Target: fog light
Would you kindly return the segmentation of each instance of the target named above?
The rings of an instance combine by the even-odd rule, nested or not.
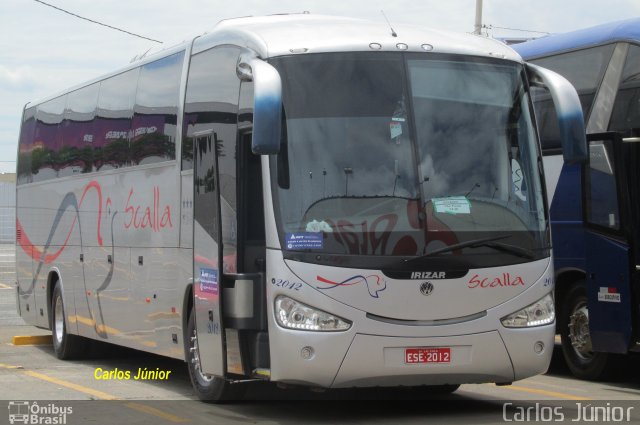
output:
[[[301,349],[301,357],[306,360],[308,360],[312,358],[314,354],[314,352],[313,348],[309,346],[306,346]]]
[[[540,341],[539,341],[534,344],[534,350],[536,354],[541,354],[544,350],[544,343]]]

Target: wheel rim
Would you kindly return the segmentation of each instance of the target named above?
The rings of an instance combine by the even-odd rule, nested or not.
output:
[[[571,314],[568,327],[569,327],[569,338],[575,354],[581,359],[587,361],[592,359],[594,354],[592,350],[592,344],[589,329],[589,321],[588,310],[586,300],[582,300],[576,304]]]
[[[195,376],[199,383],[204,386],[210,384],[213,379],[213,377],[207,375],[202,372],[199,356],[197,333],[196,329],[194,329],[192,334],[190,352],[191,356],[190,360],[193,366],[195,372]]]
[[[62,342],[64,330],[64,314],[62,302],[60,297],[56,297],[56,300],[54,310],[54,319],[55,333],[54,337],[57,344],[59,346]]]

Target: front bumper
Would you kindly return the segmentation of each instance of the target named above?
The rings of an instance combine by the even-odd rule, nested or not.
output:
[[[437,385],[446,384],[484,383],[488,382],[505,383],[546,372],[551,359],[555,325],[523,329],[503,329],[464,335],[433,337],[396,337],[351,333],[339,334],[287,333],[289,342],[282,347],[279,358],[272,360],[272,379],[277,381],[333,388],[350,387]],[[405,364],[404,349],[411,347],[451,347],[451,361],[446,363]],[[310,347],[314,355],[307,359],[301,354],[304,347]]]

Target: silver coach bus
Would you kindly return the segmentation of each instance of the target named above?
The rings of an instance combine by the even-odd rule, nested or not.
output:
[[[494,382],[504,384],[546,371],[552,354],[555,320],[549,226],[537,133],[528,86],[547,86],[556,103],[567,161],[583,161],[586,149],[580,104],[573,87],[557,74],[523,62],[513,50],[492,39],[405,26],[394,33],[384,24],[305,14],[222,21],[208,34],[53,97],[25,106],[18,153],[17,216],[17,297],[20,314],[29,323],[52,330],[55,352],[62,359],[81,357],[89,340],[98,340],[186,360],[197,396],[206,401],[239,397],[245,381],[253,379],[328,388],[368,386],[429,385],[451,392],[461,383]]]

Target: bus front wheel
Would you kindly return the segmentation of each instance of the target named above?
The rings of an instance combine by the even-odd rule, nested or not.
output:
[[[192,309],[189,315],[185,344],[187,345],[187,362],[190,379],[197,396],[201,401],[210,402],[223,402],[241,399],[245,390],[245,385],[238,383],[231,383],[223,378],[209,375],[202,372],[201,367],[197,330],[195,324],[195,311]]]
[[[564,298],[558,324],[561,338],[562,350],[565,361],[572,374],[580,379],[595,380],[603,379],[608,369],[609,355],[605,353],[593,351],[589,327],[589,315],[586,290],[584,281],[578,281],[569,289]]]

